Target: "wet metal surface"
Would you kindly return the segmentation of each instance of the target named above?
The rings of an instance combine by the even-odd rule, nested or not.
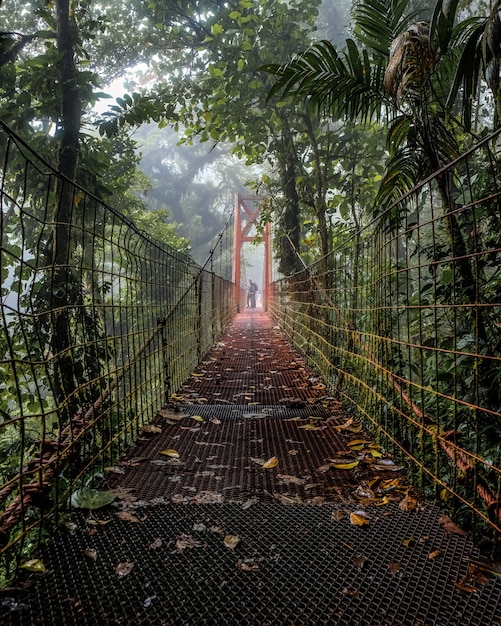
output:
[[[70,529],[62,527],[40,555],[48,569],[44,575],[26,573],[0,597],[0,623],[12,626],[66,625],[243,626],[501,626],[501,581],[473,579],[470,560],[479,554],[469,540],[445,525],[439,508],[415,500],[412,507],[401,506],[408,490],[403,472],[378,463],[385,455],[360,432],[314,374],[307,369],[263,312],[255,311],[239,315],[229,332],[142,434],[134,448],[109,471],[103,488],[112,489],[117,497],[113,504],[92,513],[74,512]]]

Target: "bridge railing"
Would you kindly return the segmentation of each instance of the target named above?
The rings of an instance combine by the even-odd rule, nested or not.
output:
[[[331,393],[335,393],[347,407],[400,463],[408,467],[414,481],[426,495],[437,498],[457,516],[465,527],[480,532],[501,528],[501,229],[500,164],[495,156],[497,135],[486,140],[419,185],[368,226],[358,231],[346,224],[332,229],[336,244],[331,255],[294,276],[275,283],[269,311],[313,367],[322,373]]]
[[[1,552],[0,585],[49,526],[67,511],[70,494],[83,485],[90,485],[96,473],[104,473],[137,437],[143,424],[151,420],[219,337],[236,312],[235,290],[231,281],[232,225],[220,236],[203,268],[186,255],[159,243],[138,230],[128,219],[78,186],[62,178],[4,126],[0,126],[0,262],[1,285],[0,328],[0,546]]]

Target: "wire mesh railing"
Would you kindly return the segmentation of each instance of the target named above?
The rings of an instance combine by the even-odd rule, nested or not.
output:
[[[500,167],[495,155],[497,133],[416,187],[370,225],[356,232],[345,228],[333,233],[338,242],[333,253],[300,273],[275,283],[269,312],[343,402],[398,459],[407,463],[412,479],[426,495],[441,500],[467,528],[477,533],[501,530],[500,492],[501,488],[501,224]]]
[[[177,389],[231,321],[237,309],[234,286],[231,281],[232,226],[228,223],[202,268],[186,255],[152,240],[120,214],[77,185],[61,177],[4,126],[0,124],[0,271],[1,275],[0,342],[0,585],[17,567],[20,561],[67,509],[70,494],[102,472],[136,439],[142,425],[152,419],[171,393]]]

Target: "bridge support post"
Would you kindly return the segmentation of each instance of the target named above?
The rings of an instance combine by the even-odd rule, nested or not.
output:
[[[245,198],[236,193],[234,204],[234,244],[233,267],[233,281],[235,284],[235,295],[238,305],[238,312],[241,308],[241,289],[245,287],[241,283],[242,273],[241,269],[242,255],[242,243],[254,241],[255,236],[250,234],[252,227],[256,225],[258,219],[262,209],[262,199],[257,196]],[[267,310],[271,283],[272,279],[272,245],[271,226],[268,221],[265,226],[261,236],[264,247],[264,252],[263,283],[261,287],[263,309]],[[251,206],[251,200],[256,206]]]

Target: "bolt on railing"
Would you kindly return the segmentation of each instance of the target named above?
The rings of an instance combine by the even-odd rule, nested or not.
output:
[[[332,254],[291,277],[275,283],[269,311],[312,367],[323,374],[331,389],[396,458],[406,462],[413,479],[426,495],[440,500],[463,524],[477,534],[501,531],[501,213],[500,164],[494,155],[498,132],[414,188],[369,225],[357,231],[346,223],[333,230],[336,245]]]
[[[237,308],[231,274],[233,227],[229,223],[215,244],[206,263],[200,267],[185,254],[159,243],[138,230],[131,221],[77,185],[61,177],[5,126],[0,124],[0,271],[1,277],[0,340],[0,586],[49,527],[65,514],[71,492],[104,471],[134,442],[143,424],[151,420],[219,337],[234,316]],[[55,221],[59,203],[70,199],[69,224]],[[54,241],[61,241],[61,232],[67,237],[64,258],[54,248]]]

